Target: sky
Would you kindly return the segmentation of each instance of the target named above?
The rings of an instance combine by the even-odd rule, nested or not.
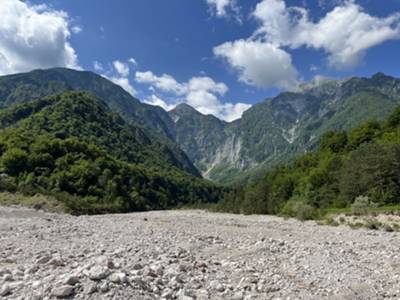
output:
[[[52,67],[64,67],[93,71],[115,82],[141,101],[162,107],[168,110],[183,102],[206,114],[212,114],[227,121],[236,120],[250,106],[282,91],[295,90],[298,85],[308,81],[324,78],[343,78],[353,76],[370,76],[379,71],[400,78],[400,0],[133,0],[29,0],[0,0],[0,75],[5,75]]]

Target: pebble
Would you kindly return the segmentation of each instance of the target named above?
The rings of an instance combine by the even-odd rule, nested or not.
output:
[[[56,215],[19,208],[25,217],[13,216],[13,211],[0,206],[0,223],[1,232],[0,241],[0,298],[11,295],[15,299],[25,299],[28,294],[31,300],[50,300],[49,295],[55,298],[71,298],[75,300],[112,298],[125,300],[132,299],[222,300],[307,299],[352,299],[356,293],[366,299],[399,299],[400,277],[398,273],[400,234],[381,232],[373,234],[366,230],[353,230],[344,226],[334,227],[320,226],[313,222],[302,222],[270,216],[246,216],[223,214],[214,214],[192,210],[141,213],[124,215],[82,216]],[[152,221],[143,221],[144,216]]]

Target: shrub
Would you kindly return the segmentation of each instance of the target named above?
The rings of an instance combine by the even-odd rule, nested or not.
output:
[[[284,215],[291,216],[289,217],[294,217],[302,221],[313,219],[315,218],[316,214],[316,209],[312,206],[302,201],[289,200],[285,205],[281,212]]]
[[[387,232],[392,232],[395,230],[388,224],[387,223],[384,227],[384,230]]]
[[[378,230],[382,225],[383,224],[378,221],[371,219],[367,220],[367,221],[365,225],[366,228],[373,230]]]
[[[355,200],[353,204],[351,206],[351,210],[353,215],[366,215],[368,214],[369,204],[369,198],[365,196],[358,196]]]

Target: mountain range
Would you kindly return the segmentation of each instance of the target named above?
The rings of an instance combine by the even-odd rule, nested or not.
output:
[[[226,183],[247,181],[258,177],[273,166],[289,161],[297,155],[315,148],[322,134],[328,130],[350,129],[367,120],[373,118],[380,120],[387,116],[400,102],[400,80],[380,73],[368,78],[353,77],[341,80],[321,79],[304,84],[294,91],[285,92],[254,105],[243,114],[242,118],[230,123],[221,120],[211,115],[204,115],[186,104],[181,104],[168,112],[159,107],[144,104],[119,87],[103,77],[91,72],[56,68],[0,77],[0,105],[5,108],[18,103],[27,102],[50,95],[72,90],[87,91],[102,99],[114,113],[118,114],[130,125],[141,129],[142,134],[149,140],[155,140],[164,145],[170,154],[170,159],[179,168],[196,176],[202,176],[217,182]]]

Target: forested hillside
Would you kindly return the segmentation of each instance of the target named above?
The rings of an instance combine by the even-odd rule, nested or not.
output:
[[[0,111],[0,123],[3,128],[0,132],[0,146],[1,190],[18,191],[29,194],[38,193],[55,195],[67,210],[76,213],[122,212],[152,209],[160,209],[189,203],[208,202],[216,202],[222,190],[214,185],[184,171],[180,163],[166,144],[151,139],[142,128],[129,124],[117,114],[112,112],[102,100],[84,92],[68,92],[26,103],[15,105]]]
[[[244,188],[231,193],[225,200],[219,203],[218,209],[233,212],[271,214],[281,214],[306,218],[312,218],[324,213],[328,209],[349,207],[359,196],[367,200],[369,205],[379,206],[400,204],[400,106],[387,118],[381,122],[370,120],[348,132],[342,131],[327,131],[322,137],[316,151],[299,156],[291,163],[287,165],[280,165],[269,172],[259,181]]]

